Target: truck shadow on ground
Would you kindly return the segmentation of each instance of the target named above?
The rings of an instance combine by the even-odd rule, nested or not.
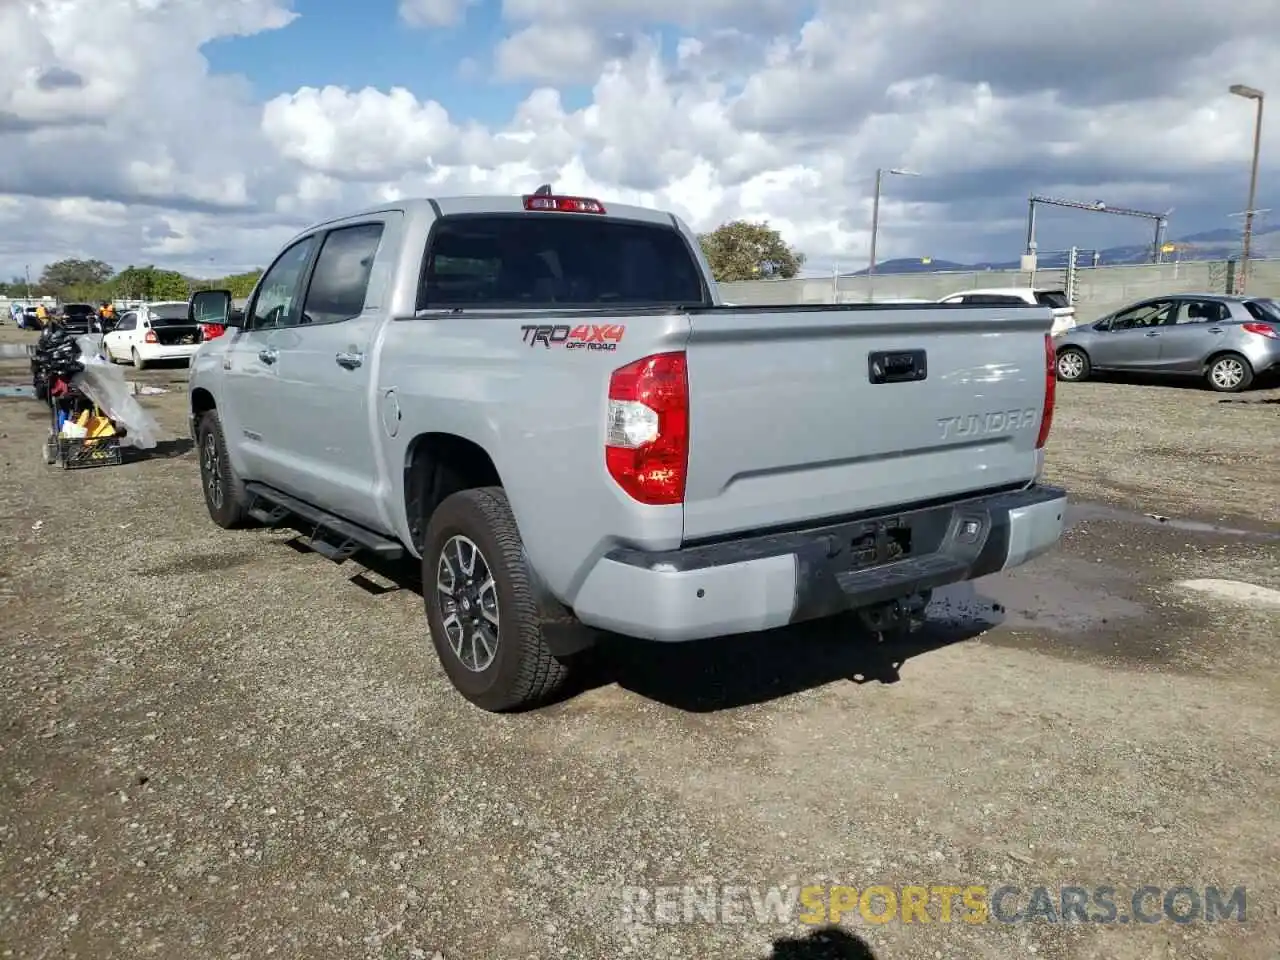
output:
[[[900,669],[909,659],[976,637],[1004,621],[1005,608],[982,595],[967,581],[939,591],[924,623],[909,632],[873,633],[850,614],[762,632],[680,643],[652,642],[598,632],[596,646],[580,655],[574,683],[557,699],[561,703],[597,688],[614,685],[651,700],[689,712],[714,712],[769,701],[837,682],[894,684],[901,679]],[[421,595],[421,573],[415,561],[385,561],[363,556],[350,562],[355,569],[348,582],[373,595],[406,590]],[[307,549],[287,540],[296,549]]]
[[[804,937],[780,939],[773,942],[771,954],[760,960],[876,960],[875,954],[864,940],[837,927],[832,926],[809,932]]]
[[[585,667],[579,686],[582,690],[614,684],[641,696],[689,712],[715,712],[769,701],[838,682],[895,684],[901,680],[901,668],[909,659],[976,637],[1003,620],[1002,608],[976,595],[971,585],[957,585],[967,596],[964,615],[941,614],[931,607],[929,618],[911,630],[874,633],[849,614],[763,632],[682,643],[658,643],[601,633],[597,646],[585,655]]]

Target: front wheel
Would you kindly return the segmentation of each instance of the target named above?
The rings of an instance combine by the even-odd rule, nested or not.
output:
[[[1214,359],[1206,370],[1206,378],[1209,385],[1214,391],[1233,393],[1242,391],[1248,388],[1252,382],[1254,375],[1251,366],[1246,358],[1237,354],[1225,354]]]
[[[1057,376],[1061,381],[1074,382],[1086,379],[1090,371],[1090,363],[1086,353],[1074,347],[1067,347],[1060,351],[1057,357]]]
[[[446,498],[433,513],[428,524],[423,553],[423,591],[429,630],[439,659],[453,686],[470,702],[490,712],[512,711],[542,704],[566,684],[570,667],[551,653],[543,637],[541,623],[525,563],[522,542],[504,490],[497,486],[460,491]]]
[[[210,518],[223,529],[233,529],[245,524],[250,504],[242,482],[235,472],[227,453],[225,439],[218,414],[211,410],[203,414],[198,424],[196,434],[202,486]]]

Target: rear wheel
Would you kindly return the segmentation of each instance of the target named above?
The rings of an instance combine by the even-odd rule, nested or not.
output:
[[[1090,362],[1088,357],[1083,351],[1073,347],[1066,347],[1059,352],[1057,358],[1057,375],[1060,380],[1071,382],[1079,381],[1088,377],[1090,370]]]
[[[131,352],[132,363],[135,368],[140,371],[146,369],[146,362],[140,355],[137,349],[133,348]]]
[[[225,440],[217,412],[210,409],[202,415],[197,427],[197,441],[202,487],[210,517],[220,527],[231,529],[244,525],[250,504],[243,483],[236,474],[227,454]]]
[[[541,704],[564,686],[569,677],[569,665],[552,654],[543,638],[541,622],[525,565],[522,542],[505,493],[499,486],[464,490],[447,497],[433,513],[428,524],[423,553],[423,592],[429,629],[438,656],[452,684],[470,702],[493,713],[517,710]]]
[[[1239,354],[1229,353],[1213,358],[1206,371],[1206,378],[1209,385],[1214,391],[1231,393],[1243,391],[1248,388],[1252,382],[1254,374],[1248,360]]]

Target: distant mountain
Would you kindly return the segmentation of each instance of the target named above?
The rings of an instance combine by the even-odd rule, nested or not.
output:
[[[1172,241],[1178,248],[1178,253],[1164,255],[1169,260],[1200,261],[1226,260],[1240,255],[1241,232],[1228,228],[1221,228],[1188,235]],[[979,270],[1018,270],[1021,261],[962,263],[934,258],[926,262],[919,258],[899,258],[877,263],[877,274],[892,274],[938,272],[959,272]],[[1096,251],[1081,249],[1078,253],[1078,265],[1093,266],[1096,252],[1098,266],[1149,263],[1151,256],[1151,245],[1126,245]],[[1254,231],[1252,255],[1259,257],[1280,257],[1280,225],[1256,225]],[[1066,250],[1040,254],[1037,266],[1042,269],[1066,268],[1069,254]],[[864,275],[868,272],[864,269],[848,275],[853,276]]]

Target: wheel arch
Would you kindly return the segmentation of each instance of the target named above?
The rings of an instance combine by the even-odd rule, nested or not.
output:
[[[415,436],[406,448],[403,487],[405,518],[414,549],[420,552],[423,548],[427,524],[436,507],[447,497],[462,490],[490,486],[504,486],[492,457],[484,447],[469,438],[449,432],[425,432]]]
[[[1251,373],[1253,370],[1252,365],[1247,356],[1237,350],[1224,348],[1215,351],[1206,358],[1202,366],[1202,374],[1207,374],[1211,367],[1219,360],[1227,356],[1232,356],[1237,358],[1243,362]]]

